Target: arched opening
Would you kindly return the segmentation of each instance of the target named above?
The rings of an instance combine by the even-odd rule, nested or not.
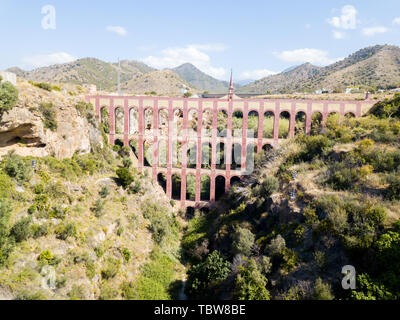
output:
[[[333,129],[338,128],[341,124],[342,117],[341,116],[338,112],[333,112],[328,115],[326,124],[327,128],[329,128]]]
[[[305,134],[306,132],[306,113],[301,111],[297,113],[295,119],[295,135]]]
[[[159,167],[167,167],[167,163],[168,159],[167,157],[168,153],[168,148],[167,141],[165,140],[160,140],[158,144],[158,162]]]
[[[205,175],[201,176],[201,201],[210,201],[210,194],[211,180],[209,176]]]
[[[164,192],[168,191],[166,190],[167,188],[167,184],[166,177],[164,173],[159,173],[157,176],[157,180],[160,186],[163,188]]]
[[[264,112],[263,125],[263,138],[267,139],[271,139],[274,138],[274,130],[275,116],[273,112],[269,111],[265,113]]]
[[[178,141],[174,141],[172,145],[172,166],[175,168],[181,168],[182,166],[182,143]]]
[[[139,133],[139,127],[138,114],[138,110],[135,108],[131,108],[129,114],[129,134],[133,135]]]
[[[230,182],[230,186],[232,187],[240,183],[240,181],[241,181],[239,177],[235,176],[231,178]]]
[[[166,109],[162,109],[160,110],[159,111],[159,120],[158,118],[159,134],[162,136],[168,136],[169,125],[169,121],[168,112]]]
[[[233,113],[232,122],[233,137],[237,137],[238,138],[242,137],[243,131],[243,113],[240,111],[236,111]]]
[[[124,110],[120,107],[119,107],[115,109],[115,130],[116,134],[123,134],[124,132]]]
[[[194,169],[198,168],[197,167],[197,143],[193,142],[191,142],[188,144],[187,153],[187,168]]]
[[[241,144],[237,143],[234,143],[232,149],[232,158],[231,156],[232,161],[231,166],[231,170],[239,170],[241,169],[242,155],[242,148]]]
[[[108,108],[107,107],[103,107],[101,110],[101,122],[104,129],[104,131],[106,134],[110,134],[110,124]]]
[[[196,176],[192,174],[188,174],[186,178],[186,199],[189,201],[195,201],[196,191]]]
[[[174,112],[174,118],[173,123],[174,131],[173,135],[174,137],[178,137],[182,135],[183,123],[183,111],[180,109],[176,109]]]
[[[195,137],[197,136],[198,122],[198,115],[196,110],[193,109],[189,111],[188,116],[188,136],[191,137]]]
[[[250,138],[257,138],[258,136],[258,135],[259,115],[257,111],[250,111],[248,117],[248,132],[247,137]]]
[[[321,113],[319,112],[315,112],[314,114],[313,112],[311,123],[311,135],[317,135],[321,132],[322,128],[323,117]]]
[[[187,207],[186,210],[186,219],[190,220],[194,218],[195,214],[196,210],[195,212],[195,208],[191,207]]]
[[[219,200],[225,193],[226,180],[224,176],[217,176],[216,178],[215,189],[215,196],[216,200]]]
[[[212,129],[213,119],[211,110],[207,109],[208,110],[203,111],[202,120],[202,137],[211,137],[212,135]]]
[[[154,120],[153,113],[154,113],[152,109],[150,108],[146,108],[144,114],[144,125],[145,135],[152,135],[153,133],[154,126],[153,122]]]
[[[212,147],[210,143],[203,143],[202,146],[202,166],[201,164],[202,169],[211,169],[212,151]]]
[[[144,157],[144,166],[147,167],[153,167],[153,145],[150,143],[146,141],[143,143]]]
[[[252,144],[248,144],[250,145],[247,145],[246,159],[246,172],[249,173],[253,172],[255,163],[255,154],[257,153],[257,149],[256,145]]]
[[[114,145],[116,145],[122,148],[124,145],[123,141],[119,140],[121,139],[117,139],[114,141]]]
[[[227,137],[228,118],[228,115],[226,111],[224,110],[222,110],[218,112],[217,121],[218,137]]]
[[[279,125],[279,139],[287,139],[289,135],[290,121],[290,113],[286,111],[285,111],[280,114]]]
[[[223,170],[226,168],[226,148],[224,143],[218,143],[216,147],[216,169]]]
[[[349,119],[354,118],[356,117],[354,113],[353,112],[349,112],[345,114],[345,118]]]
[[[266,152],[271,151],[273,148],[273,146],[269,144],[265,144],[263,147],[263,151]]]
[[[138,144],[136,140],[131,140],[129,143],[129,145],[132,150],[132,151],[137,159],[139,158],[138,151]]]
[[[181,179],[180,175],[176,174],[173,174],[172,177],[172,198],[175,200],[181,200]]]

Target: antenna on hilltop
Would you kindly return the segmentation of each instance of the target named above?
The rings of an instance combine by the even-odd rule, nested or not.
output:
[[[120,80],[120,74],[121,68],[120,63],[120,59],[118,56],[118,73],[117,80],[118,84],[117,85],[117,89],[118,95],[122,95],[121,91]]]

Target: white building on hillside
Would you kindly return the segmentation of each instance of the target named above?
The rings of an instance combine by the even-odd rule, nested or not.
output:
[[[11,83],[15,86],[17,83],[17,79],[16,74],[10,72],[4,71],[0,71],[0,77],[2,77],[2,82],[6,82],[7,81]]]

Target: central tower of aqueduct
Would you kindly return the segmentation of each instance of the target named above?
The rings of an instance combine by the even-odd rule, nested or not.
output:
[[[138,167],[140,171],[147,169],[151,170],[153,178],[163,184],[168,196],[180,202],[182,207],[191,207],[195,208],[216,200],[234,184],[251,171],[251,166],[253,150],[257,152],[277,146],[282,140],[295,136],[300,124],[304,133],[310,134],[312,127],[312,118],[318,116],[323,124],[331,113],[337,113],[344,116],[349,114],[358,117],[366,113],[375,102],[370,100],[360,101],[259,99],[241,99],[234,96],[218,99],[137,96],[110,96],[95,95],[86,97],[87,101],[93,104],[99,118],[104,121],[104,114],[108,115],[110,144],[115,144],[116,142],[133,147],[138,159]],[[188,182],[195,181],[195,190],[192,190],[192,199],[188,199]],[[119,129],[116,121],[123,116],[123,121]],[[179,185],[174,184],[174,177],[179,177]],[[204,196],[202,191],[206,187],[210,191]],[[211,155],[209,161],[204,155],[209,151]],[[151,161],[146,160],[146,152],[150,155]],[[222,151],[224,161],[220,161]],[[165,149],[165,156],[161,151]]]

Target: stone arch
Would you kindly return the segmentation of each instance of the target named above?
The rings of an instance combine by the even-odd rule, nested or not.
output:
[[[186,177],[186,199],[189,201],[195,201],[196,193],[196,176],[193,174],[188,174]]]
[[[181,176],[178,174],[173,174],[172,177],[172,198],[175,200],[181,200]]]
[[[164,192],[167,192],[167,184],[166,175],[163,173],[159,173],[157,176],[157,180],[160,186],[163,188]]]
[[[225,143],[221,142],[216,145],[216,169],[221,170],[227,169],[226,168],[226,147]]]
[[[174,141],[172,144],[172,166],[175,168],[181,168],[182,166],[182,142],[178,141]]]
[[[173,126],[174,130],[173,135],[174,137],[178,137],[182,135],[183,125],[183,111],[180,109],[178,108],[174,110],[173,117]]]
[[[187,152],[187,168],[196,169],[197,165],[197,143],[195,142],[190,142],[188,143]]]
[[[306,119],[307,117],[305,112],[301,111],[298,111],[295,118],[295,135],[305,134],[306,132]]]
[[[233,112],[232,121],[232,127],[233,133],[232,131],[233,136],[238,138],[242,137],[243,131],[243,112],[240,110],[238,110]]]
[[[212,152],[212,148],[211,143],[207,142],[203,143],[202,144],[201,149],[202,153],[201,158],[201,168],[204,169],[211,169]]]
[[[153,144],[147,141],[144,141],[143,144],[144,163],[144,166],[147,167],[153,167],[154,163],[153,162],[153,154],[154,149]]]
[[[317,135],[321,132],[323,124],[323,116],[321,112],[315,112],[312,114],[311,121],[311,135]]]
[[[202,137],[211,137],[212,135],[212,131],[213,119],[212,112],[210,109],[206,109],[203,111],[202,120]]]
[[[202,175],[201,178],[200,189],[201,201],[210,201],[210,196],[211,180],[210,176],[206,175]]]
[[[218,200],[225,194],[226,179],[224,176],[220,175],[216,177],[215,184],[215,199]]]
[[[190,109],[188,113],[188,136],[191,137],[191,136],[195,137],[197,136],[198,122],[198,111],[195,109]]]
[[[134,107],[129,109],[129,134],[133,135],[139,133],[139,118],[138,109]]]
[[[124,132],[124,111],[122,107],[118,107],[114,109],[115,115],[115,119],[114,117],[115,123],[115,133],[118,134],[123,134]]]
[[[162,136],[168,136],[169,130],[169,119],[168,110],[164,108],[163,108],[159,110],[158,115],[158,124],[159,134]]]
[[[168,145],[167,140],[160,140],[158,143],[158,166],[161,167],[165,167],[166,169],[168,162],[167,164],[168,158]]]
[[[240,183],[241,181],[240,177],[236,176],[232,176],[234,177],[231,177],[230,182],[230,186],[232,187]]]
[[[257,152],[257,145],[251,143],[246,146],[246,172],[250,173],[253,172],[254,168],[255,160],[255,156]]]
[[[143,119],[144,123],[144,134],[147,135],[151,135],[153,134],[154,124],[154,119],[153,114],[154,112],[152,108],[151,107],[147,107],[144,111],[144,115]]]
[[[102,107],[100,111],[100,122],[102,123],[104,130],[104,131],[106,134],[110,134],[110,120],[108,107]]]
[[[287,111],[283,111],[280,113],[279,124],[279,139],[286,139],[289,137],[290,123],[290,118],[291,116],[289,112]]]
[[[272,150],[273,148],[274,147],[270,144],[265,144],[262,149],[263,149],[264,152],[267,152]]]
[[[217,127],[218,137],[227,137],[228,118],[228,113],[223,109],[222,109],[218,112],[217,119]]]
[[[239,170],[241,169],[242,155],[242,145],[238,143],[234,143],[232,147],[232,155],[231,160],[232,158],[231,165],[231,170]]]
[[[268,111],[264,113],[263,122],[263,138],[268,139],[273,139],[274,137],[274,131],[275,117],[275,113],[271,111]]]
[[[254,111],[250,111],[248,115],[248,129],[247,127],[248,132],[247,137],[250,138],[258,138],[259,117],[259,113],[257,111],[253,110]]]

